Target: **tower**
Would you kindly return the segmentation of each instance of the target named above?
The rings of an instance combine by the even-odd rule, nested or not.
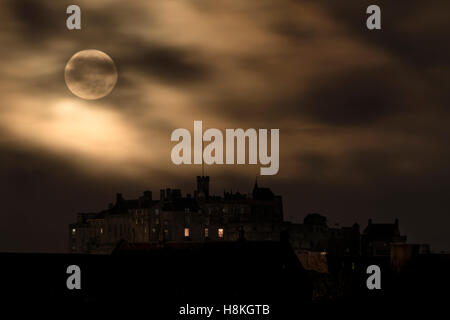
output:
[[[209,181],[210,177],[209,176],[205,176],[201,175],[203,176],[197,176],[197,193],[199,197],[203,197],[208,198],[209,196]]]

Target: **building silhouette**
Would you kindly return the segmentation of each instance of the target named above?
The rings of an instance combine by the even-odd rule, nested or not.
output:
[[[183,195],[180,189],[161,189],[159,199],[154,199],[152,191],[146,191],[137,199],[125,199],[119,192],[116,196],[116,201],[100,212],[78,213],[76,222],[69,225],[69,251],[73,253],[111,253],[122,239],[130,243],[143,243],[161,247],[169,243],[219,241],[236,241],[240,240],[257,241],[280,241],[284,237],[298,254],[305,251],[338,256],[357,256],[363,254],[385,254],[389,255],[389,251],[382,251],[384,243],[407,240],[399,235],[398,222],[394,228],[371,224],[365,229],[362,240],[358,223],[348,227],[328,227],[326,217],[316,213],[307,214],[302,223],[292,223],[283,219],[282,197],[274,194],[270,188],[260,187],[256,181],[250,194],[224,191],[222,196],[210,195],[210,176],[197,176],[197,187],[192,194]]]
[[[392,224],[376,224],[372,222],[372,218],[368,220],[368,225],[363,232],[361,241],[362,245],[363,255],[368,256],[389,256],[391,251],[391,244],[402,244],[406,243],[407,237],[400,234],[399,224],[399,220],[395,218],[395,222]]]

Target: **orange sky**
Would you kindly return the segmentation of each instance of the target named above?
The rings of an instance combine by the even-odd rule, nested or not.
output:
[[[287,215],[300,219],[311,209],[329,215],[330,220],[343,222],[364,221],[370,216],[390,221],[399,216],[418,241],[438,243],[441,247],[450,242],[450,238],[442,239],[443,229],[432,232],[419,229],[424,209],[433,208],[437,222],[449,211],[440,193],[448,189],[448,94],[449,90],[448,35],[448,3],[439,0],[432,8],[419,1],[411,1],[406,7],[386,1],[378,2],[383,11],[383,31],[371,33],[364,28],[365,2],[354,0],[337,5],[332,1],[244,1],[240,0],[188,1],[76,1],[82,9],[82,31],[68,31],[65,26],[67,1],[8,1],[0,3],[0,123],[3,184],[0,188],[15,200],[22,191],[44,193],[50,198],[59,197],[52,184],[80,179],[69,188],[81,196],[86,181],[116,181],[86,203],[52,206],[47,221],[58,221],[45,229],[53,235],[35,249],[45,248],[65,232],[65,223],[73,219],[75,211],[101,209],[106,199],[105,194],[114,190],[133,193],[146,186],[155,190],[168,184],[192,187],[193,176],[199,173],[199,166],[174,166],[170,160],[170,133],[177,128],[193,129],[193,120],[202,120],[204,128],[280,128],[280,168],[278,176],[261,178],[263,183],[274,187],[276,192],[284,195]],[[94,101],[82,100],[71,93],[64,84],[64,66],[73,54],[83,49],[99,49],[114,58],[119,75],[116,87],[108,97]],[[250,186],[259,172],[259,165],[251,166],[215,166],[206,169],[214,177],[216,192],[245,183]],[[37,217],[28,213],[29,207],[17,208],[11,201],[8,216],[14,229],[23,216],[31,228]],[[34,179],[54,177],[48,188],[37,192]],[[6,232],[0,250],[16,242],[14,232]],[[307,198],[301,206],[295,202],[300,194]],[[14,160],[18,154],[26,155],[28,162]],[[48,206],[42,201],[38,211],[45,212]],[[428,230],[443,224],[429,222]],[[33,178],[22,178],[29,170],[33,172]]]

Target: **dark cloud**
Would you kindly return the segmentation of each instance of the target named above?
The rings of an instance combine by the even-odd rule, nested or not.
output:
[[[55,35],[65,27],[65,7],[63,1],[59,1],[53,5],[48,1],[25,0],[21,1],[8,0],[3,4],[10,9],[13,19],[19,23],[21,27],[21,35],[25,37],[29,41],[38,42],[43,40],[50,35]]]
[[[187,48],[179,48],[166,46],[155,43],[149,43],[145,44],[128,44],[127,47],[133,50],[118,57],[117,61],[121,68],[126,69],[131,68],[137,71],[143,72],[147,76],[151,78],[156,78],[161,81],[176,85],[188,85],[192,83],[196,83],[207,80],[211,76],[212,70],[205,61],[200,61],[199,54],[194,50]]]
[[[450,44],[446,39],[450,38],[450,21],[447,14],[450,10],[450,3],[445,0],[433,1],[433,5],[423,1],[416,0],[405,2],[381,0],[376,3],[382,9],[382,31],[368,31],[365,25],[367,16],[366,8],[374,3],[368,0],[353,0],[342,2],[320,0],[318,1],[329,14],[338,19],[339,23],[348,27],[348,32],[371,45],[377,46],[389,51],[415,68],[444,64],[448,65],[448,55],[450,51]]]
[[[342,74],[329,74],[318,80],[315,85],[307,94],[305,100],[301,99],[298,104],[297,109],[299,113],[305,113],[320,122],[333,125],[365,125],[374,123],[401,111],[405,111],[411,108],[407,92],[404,91],[400,81],[405,81],[400,76],[401,71],[390,65],[379,68],[370,68],[350,70]]]
[[[83,71],[91,70],[96,73],[100,74],[109,75],[115,72],[114,65],[110,61],[110,60],[103,56],[93,55],[87,56],[80,56],[73,60],[71,66],[70,64],[70,69],[73,69],[73,77],[79,80],[86,74],[79,74]]]
[[[272,30],[275,32],[294,40],[300,40],[304,41],[306,40],[310,40],[316,36],[317,36],[317,32],[312,28],[297,22],[292,22],[281,19],[276,23],[272,24]]]
[[[393,64],[381,66],[352,69],[341,72],[322,75],[310,82],[306,93],[292,89],[288,94],[276,94],[272,97],[265,98],[266,92],[250,96],[246,94],[245,90],[234,90],[232,95],[221,94],[211,103],[224,117],[237,118],[244,118],[248,120],[266,118],[268,114],[274,119],[284,119],[291,116],[304,117],[326,125],[353,126],[361,126],[375,124],[388,118],[403,113],[413,111],[416,107],[418,93],[425,91],[421,83],[416,83],[411,79],[405,77],[406,71]],[[260,111],[255,113],[255,109]]]

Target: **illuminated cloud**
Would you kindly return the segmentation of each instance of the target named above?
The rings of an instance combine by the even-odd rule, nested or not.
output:
[[[200,172],[199,166],[177,167],[170,162],[170,133],[178,127],[192,130],[193,120],[202,120],[205,127],[218,128],[280,128],[280,175],[263,180],[285,196],[286,215],[301,217],[313,209],[342,222],[364,221],[368,216],[390,218],[395,215],[408,221],[406,233],[413,230],[420,241],[437,240],[445,230],[435,229],[436,236],[416,228],[425,209],[428,215],[448,208],[439,195],[448,191],[448,120],[449,78],[447,0],[432,6],[411,0],[405,13],[404,5],[382,0],[379,4],[384,11],[382,33],[369,33],[364,28],[364,6],[358,1],[252,1],[231,0],[205,1],[133,1],[126,4],[120,0],[77,1],[82,9],[82,31],[68,31],[65,26],[65,9],[70,1],[5,0],[0,3],[0,93],[0,122],[2,162],[0,172],[8,176],[0,187],[11,200],[7,212],[19,212],[7,219],[16,226],[27,217],[29,225],[38,224],[57,239],[65,236],[65,224],[73,218],[74,211],[86,209],[79,202],[47,208],[43,201],[35,211],[46,211],[49,216],[43,219],[25,214],[31,209],[24,204],[18,209],[18,193],[37,189],[32,180],[47,181],[39,190],[39,198],[70,198],[56,187],[63,183],[82,199],[101,199],[90,202],[95,210],[105,199],[104,190],[134,193],[141,188],[160,188],[170,184],[192,188],[192,176]],[[71,94],[64,82],[64,66],[75,52],[93,48],[106,52],[115,61],[119,76],[115,89],[106,97],[96,101],[83,101]],[[214,177],[216,191],[248,183],[248,191],[258,171],[258,166],[218,166],[206,168]],[[0,228],[0,241],[14,243],[15,236]],[[42,245],[61,250],[49,236]],[[97,188],[85,188],[93,182],[109,181]]]

